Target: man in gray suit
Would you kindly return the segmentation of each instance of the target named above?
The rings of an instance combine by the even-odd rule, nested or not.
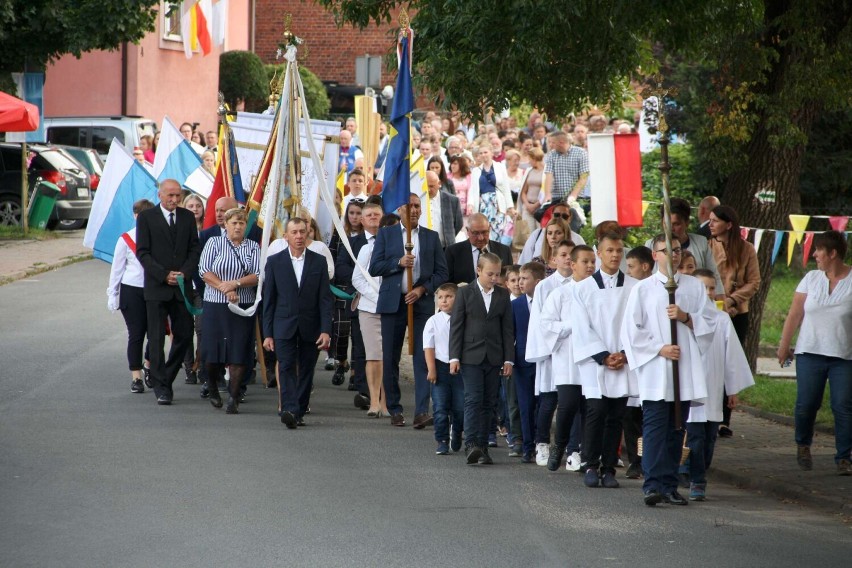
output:
[[[441,183],[437,174],[432,171],[426,171],[426,178],[430,199],[431,227],[424,203],[421,215],[418,225],[432,229],[438,233],[441,244],[444,249],[454,243],[456,236],[463,227],[463,219],[459,201],[457,197],[445,191],[440,191]]]
[[[457,374],[461,371],[465,390],[464,417],[465,444],[468,464],[493,464],[487,445],[488,431],[496,406],[501,376],[511,376],[515,351],[513,314],[508,290],[495,285],[501,273],[501,263],[499,257],[491,253],[483,253],[478,260],[477,279],[469,285],[458,289],[451,317],[449,354],[450,358],[450,374]]]

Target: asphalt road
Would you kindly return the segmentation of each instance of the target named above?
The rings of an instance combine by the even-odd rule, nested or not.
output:
[[[107,265],[94,259],[0,288],[0,566],[439,566],[795,566],[848,566],[852,548],[852,533],[839,519],[711,482],[708,502],[683,507],[661,506],[651,510],[641,503],[640,482],[622,479],[621,490],[585,489],[579,476],[510,461],[504,447],[494,451],[494,467],[467,467],[461,455],[435,457],[431,430],[394,429],[384,420],[369,419],[353,408],[351,393],[330,384],[330,373],[319,371],[307,428],[287,432],[276,416],[274,393],[255,386],[237,416],[228,416],[197,397],[198,387],[176,383],[176,401],[172,407],[157,407],[151,394],[131,395],[126,367],[123,319],[106,310]],[[413,402],[412,388],[405,389],[404,402]]]

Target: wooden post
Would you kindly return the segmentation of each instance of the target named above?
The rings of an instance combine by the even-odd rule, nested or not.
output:
[[[407,304],[408,331],[409,335],[409,355],[414,355],[415,348],[414,343],[414,304]],[[410,203],[405,206],[405,214],[407,218],[406,224],[405,222],[407,239],[404,247],[407,254],[412,254],[414,246],[412,240],[410,208]],[[408,289],[410,293],[413,289],[413,266],[406,267],[406,276],[408,280]]]
[[[29,196],[28,187],[28,151],[26,139],[25,139],[21,147],[22,154],[21,171],[21,224],[24,235],[27,235],[29,230],[28,221]]]

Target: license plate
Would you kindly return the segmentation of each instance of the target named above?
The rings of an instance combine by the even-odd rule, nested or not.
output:
[[[78,197],[88,197],[89,195],[89,189],[85,187],[80,187],[82,188],[78,188]]]

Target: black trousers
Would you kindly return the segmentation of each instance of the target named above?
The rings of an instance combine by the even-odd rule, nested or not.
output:
[[[599,399],[591,398],[586,398],[586,416],[584,438],[581,455],[582,460],[589,469],[599,469],[603,472],[608,471],[614,473],[618,458],[617,452],[622,433],[622,423],[627,403],[627,397],[617,398],[603,397]]]
[[[279,411],[285,411],[293,413],[298,419],[305,415],[309,405],[315,367],[319,353],[315,342],[304,340],[297,333],[292,339],[275,339],[275,351],[279,365],[278,389],[279,393]]]
[[[641,407],[632,407],[628,406],[625,410],[624,417],[622,422],[624,438],[624,448],[627,454],[628,464],[641,464],[641,456],[638,455],[638,440],[642,435],[643,413]]]
[[[351,333],[351,301],[335,297],[334,302],[331,341],[330,347],[328,351],[330,356],[338,361],[348,361],[349,340]],[[341,286],[344,291],[348,291],[347,286]]]
[[[536,425],[535,444],[542,443],[550,444],[550,433],[554,415],[557,408],[558,396],[557,392],[541,392],[538,398],[538,405],[536,419]]]
[[[354,385],[356,390],[361,394],[369,397],[369,391],[366,379],[366,358],[365,349],[360,327],[360,321],[356,312],[350,317],[350,325],[352,342],[351,367],[354,373]]]
[[[167,301],[151,300],[146,301],[149,343],[150,341],[150,377],[155,393],[158,397],[164,395],[173,396],[172,385],[181,367],[187,349],[192,345],[193,323],[192,317],[185,306],[182,298],[176,294],[173,298]],[[167,360],[164,353],[167,316],[171,323],[172,339],[170,351]]]
[[[744,349],[748,331],[748,313],[741,313],[731,318],[735,333]],[[722,424],[726,426],[730,426],[731,410],[727,405],[727,393],[723,388],[723,417]]]
[[[145,336],[147,332],[147,308],[143,292],[143,288],[121,284],[120,289],[120,309],[125,322],[128,333],[127,354],[128,363],[130,371],[141,370],[143,366],[143,347]]]
[[[574,425],[576,416],[583,406],[582,386],[578,385],[556,385],[558,398],[556,416],[555,446],[565,449],[567,446],[572,433],[572,426]]]

